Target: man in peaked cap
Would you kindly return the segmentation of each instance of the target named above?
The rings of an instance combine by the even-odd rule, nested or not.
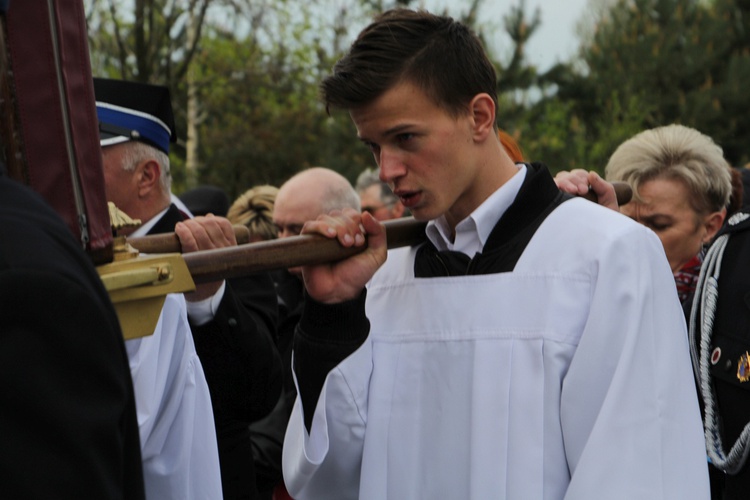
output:
[[[163,430],[182,438],[172,448],[148,449],[149,440],[164,439],[152,434],[163,412],[139,413],[147,495],[156,498],[212,498],[217,495],[213,483],[212,452],[207,441],[214,436],[213,427],[200,412],[212,407],[221,478],[217,497],[232,498],[255,498],[257,494],[248,425],[271,411],[281,390],[281,362],[275,347],[276,297],[268,274],[200,285],[195,292],[176,296],[171,310],[166,303],[154,336],[126,342],[136,389],[137,405],[143,397],[150,406],[166,410],[170,398],[180,402],[183,393],[195,393],[195,399],[171,416],[178,424],[165,425]],[[237,245],[229,220],[212,216],[188,218],[173,204],[170,194],[169,145],[177,139],[168,89],[162,87],[125,81],[94,78],[107,199],[144,224],[131,234],[137,236],[175,231],[180,239],[183,252],[211,249]],[[154,393],[153,374],[140,367],[149,362],[165,373],[164,363],[157,358],[168,352],[177,367],[191,372],[197,383],[204,375],[210,389],[210,401],[197,401],[201,384],[178,386]],[[187,354],[181,359],[171,350],[147,345],[166,342],[165,338],[183,338]],[[167,489],[162,476],[166,464],[173,473]],[[191,448],[191,440],[202,443],[206,448]],[[153,473],[149,473],[149,460],[154,460]],[[198,358],[192,359],[188,351],[197,352]],[[185,364],[185,356],[193,361]]]
[[[189,491],[198,491],[210,498],[222,498],[217,441],[209,389],[189,327],[185,297],[180,294],[169,294],[166,299],[154,335],[127,341],[126,346],[135,390],[146,492],[148,497],[157,498],[189,497]],[[167,89],[149,85],[94,79],[97,98],[118,103],[97,102],[107,199],[131,216],[145,223],[132,234],[147,234],[166,213],[171,211],[168,151],[174,128]],[[142,103],[134,98],[144,96]]]
[[[105,187],[108,199],[132,218],[141,220],[144,225],[139,229],[149,233],[153,225],[161,219],[154,217],[171,206],[171,181],[169,158],[170,143],[177,141],[168,88],[133,82],[94,78],[96,103],[104,165]],[[173,223],[171,227],[157,228],[156,232],[170,232],[174,230]],[[182,217],[176,207],[174,215]]]
[[[169,173],[169,144],[177,141],[169,91],[166,87],[139,83],[96,78],[95,83],[96,93],[103,99],[97,103],[97,111],[100,121],[100,142],[103,147],[131,141],[131,140],[150,145],[167,156],[160,158],[164,163],[166,171],[162,180],[167,186],[171,184]],[[191,216],[191,211],[178,197],[170,193],[171,202],[184,214]],[[173,229],[165,228],[161,232],[171,231]],[[123,85],[130,88],[123,90]],[[132,208],[138,210],[137,206]]]

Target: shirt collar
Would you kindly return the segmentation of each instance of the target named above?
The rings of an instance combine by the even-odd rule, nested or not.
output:
[[[168,211],[170,207],[169,206],[163,210],[150,219],[150,220],[138,227],[130,236],[135,237],[147,236],[149,232],[164,215]]]
[[[476,252],[481,252],[491,232],[500,218],[516,198],[525,178],[527,169],[524,163],[515,164],[519,172],[499,188],[466,218],[457,224],[455,240],[451,241],[451,232],[444,216],[429,222],[426,229],[426,234],[429,239],[438,250],[448,250],[459,251],[472,257]]]

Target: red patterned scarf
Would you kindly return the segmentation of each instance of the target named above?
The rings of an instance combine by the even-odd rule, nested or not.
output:
[[[680,302],[683,303],[691,296],[695,290],[701,267],[704,253],[702,251],[694,257],[679,270],[674,275]]]

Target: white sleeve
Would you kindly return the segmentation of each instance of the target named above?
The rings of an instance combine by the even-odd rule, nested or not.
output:
[[[340,500],[356,500],[359,496],[360,475],[367,417],[367,406],[369,379],[372,369],[372,354],[371,343],[369,338],[359,348],[329,373],[320,394],[309,434],[305,428],[302,404],[298,396],[288,425],[283,448],[283,476],[288,491],[295,500],[315,499]]]
[[[639,226],[609,244],[595,264],[598,268],[589,317],[562,388],[561,419],[565,447],[571,478],[566,499],[622,499],[645,498],[656,500],[669,498],[690,499],[708,499],[709,490],[702,425],[690,360],[684,316],[661,243],[651,231]]]
[[[210,394],[203,370],[196,352],[188,322],[184,297],[180,294],[168,294],[153,335],[126,342],[134,388],[140,436],[146,498],[185,500],[190,499],[222,499],[222,493],[217,444]]]
[[[226,287],[226,282],[224,280],[215,294],[203,300],[192,302],[186,302],[188,317],[192,320],[194,325],[201,326],[213,320],[220,305],[224,295]]]

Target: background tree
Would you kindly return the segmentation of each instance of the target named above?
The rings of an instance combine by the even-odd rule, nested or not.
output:
[[[171,90],[180,140],[172,155],[174,185],[176,193],[199,182],[219,185],[233,195],[255,183],[266,182],[279,183],[302,168],[323,163],[354,179],[360,170],[371,163],[369,153],[354,140],[348,117],[338,114],[328,117],[318,101],[317,85],[349,43],[352,35],[367,22],[373,10],[408,4],[410,0],[399,0],[395,3],[364,1],[332,10],[326,1],[314,1],[310,3],[212,0],[107,0],[103,3],[88,0],[86,5],[89,27],[93,69],[95,75],[167,85]]]
[[[201,31],[212,0],[86,0],[84,4],[89,25],[89,41],[92,54],[92,70],[98,75],[142,82],[163,84],[172,88],[184,78],[201,37]],[[196,31],[189,41],[188,36],[191,29]]]
[[[745,85],[750,79],[750,3],[746,0],[716,0],[713,5],[714,36],[726,39],[726,43],[718,43],[716,56],[719,61],[715,68],[713,79],[714,90],[711,102],[705,104],[712,110],[710,122],[705,125],[709,134],[721,144],[728,159],[736,166],[743,166],[750,161],[748,146],[750,142],[750,117],[747,112],[747,91]],[[692,121],[697,127],[701,116],[696,116]]]
[[[103,2],[88,1],[87,8],[92,58],[92,71],[95,76],[115,78],[164,85],[170,88],[175,105],[177,122],[185,127],[186,134],[180,137],[179,145],[184,148],[176,162],[181,168],[173,168],[179,180],[191,187],[197,183],[198,160],[197,156],[198,140],[196,129],[200,114],[191,69],[191,63],[201,41],[201,34],[210,5],[240,8],[232,2],[219,2],[215,0],[187,0],[179,1],[157,0],[107,0]]]
[[[166,84],[172,89],[182,147],[173,154],[176,193],[195,182],[221,185],[232,197],[257,183],[278,184],[304,167],[323,165],[335,169],[353,181],[362,169],[373,164],[371,156],[358,142],[347,114],[335,111],[329,117],[318,100],[318,84],[373,13],[411,1],[357,0],[353,2],[266,0],[87,0],[94,74]],[[501,57],[491,54],[499,74],[499,124],[518,140],[528,160],[542,160],[553,169],[583,168],[601,170],[618,144],[641,130],[671,123],[684,123],[713,137],[736,166],[749,160],[745,146],[750,138],[750,119],[744,111],[746,99],[743,85],[750,77],[750,0],[591,0],[590,16],[577,56],[543,71],[526,60],[526,46],[543,22],[538,10],[528,13],[524,0],[520,0],[499,20],[481,16],[483,0],[471,0],[461,12],[446,12],[472,26],[489,48],[498,47],[497,40],[506,39]]]
[[[548,76],[558,89],[557,93],[530,109],[531,115],[546,121],[545,111],[559,107],[551,102],[565,103],[567,109],[570,139],[562,152],[575,160],[570,165],[601,169],[618,144],[641,130],[672,123],[681,123],[695,128],[711,136],[724,147],[727,158],[736,163],[747,161],[743,144],[747,142],[747,119],[737,112],[740,98],[738,77],[748,76],[747,52],[748,46],[742,20],[749,13],[736,2],[723,1],[711,3],[694,0],[618,0],[600,12],[589,37],[583,41],[580,50],[582,66],[560,65]],[[543,147],[547,141],[536,135]],[[542,147],[534,152],[550,153]]]

